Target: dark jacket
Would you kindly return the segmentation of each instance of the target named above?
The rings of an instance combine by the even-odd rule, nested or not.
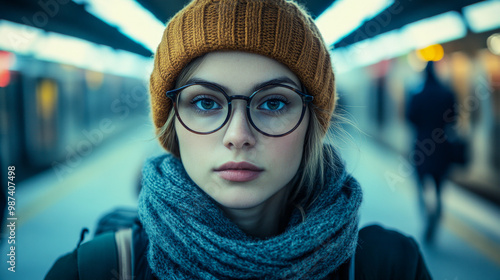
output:
[[[421,92],[411,97],[408,108],[407,115],[408,119],[413,125],[416,131],[416,138],[413,147],[412,161],[419,175],[430,174],[441,177],[445,174],[451,163],[449,152],[450,146],[445,133],[448,127],[455,123],[457,116],[454,94],[440,83],[437,79],[433,69],[433,64],[429,63],[426,69],[426,80],[423,88]]]
[[[403,235],[395,231],[385,229],[376,225],[371,225],[360,230],[359,235],[358,244],[355,255],[355,279],[394,279],[401,280],[408,279],[415,280],[431,279],[430,275],[418,247],[417,243],[411,238]],[[142,279],[156,279],[153,274],[148,264],[147,257],[148,238],[143,228],[138,223],[134,228],[133,235],[134,267],[135,275],[133,279],[137,280]],[[45,280],[78,279],[78,270],[76,250],[58,259],[46,276]],[[347,274],[349,270],[349,261],[346,261],[334,274],[330,275],[329,279],[347,279]]]

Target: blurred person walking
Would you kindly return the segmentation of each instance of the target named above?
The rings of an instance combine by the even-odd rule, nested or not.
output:
[[[433,62],[429,62],[425,69],[425,83],[422,90],[410,99],[407,115],[409,120],[416,130],[416,136],[410,156],[413,165],[415,169],[418,188],[418,195],[419,207],[426,221],[426,226],[424,232],[424,240],[427,242],[433,242],[437,228],[442,215],[442,200],[441,195],[442,185],[452,161],[450,154],[452,148],[447,133],[455,122],[457,115],[455,103],[454,93],[441,84],[435,75]],[[425,180],[430,177],[433,181],[435,199],[431,200],[426,198],[425,194],[427,185]]]

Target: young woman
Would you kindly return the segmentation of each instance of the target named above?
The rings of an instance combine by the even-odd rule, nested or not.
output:
[[[416,243],[403,235],[374,226],[358,231],[358,211],[362,198],[360,185],[348,173],[333,147],[323,144],[336,102],[334,76],[328,50],[311,18],[294,2],[282,0],[246,0],[197,0],[189,4],[169,22],[155,56],[155,62],[150,84],[153,118],[161,144],[169,153],[146,161],[139,203],[139,220],[132,233],[132,276],[136,279],[431,279]],[[59,260],[48,274],[47,279],[77,278],[82,269],[75,251]],[[99,243],[97,238],[88,244]]]

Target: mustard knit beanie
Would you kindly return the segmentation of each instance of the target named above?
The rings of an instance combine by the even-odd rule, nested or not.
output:
[[[333,71],[328,50],[312,18],[294,2],[285,0],[194,0],[175,15],[168,23],[154,58],[154,67],[150,79],[151,104],[154,123],[158,133],[165,123],[172,108],[172,102],[165,94],[174,87],[178,75],[190,61],[206,53],[221,50],[233,50],[250,52],[270,57],[282,63],[295,73],[307,90],[307,93],[314,96],[314,110],[326,134],[336,101],[336,97]],[[159,139],[168,151],[164,139]]]

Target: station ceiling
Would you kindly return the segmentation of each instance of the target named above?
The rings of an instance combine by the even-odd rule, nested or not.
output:
[[[117,28],[111,26],[86,11],[83,5],[77,4],[69,0],[0,0],[0,19],[5,19],[14,22],[34,26],[45,30],[81,38],[99,44],[107,45],[114,48],[133,52],[145,56],[150,56],[151,52],[145,47],[119,32]],[[397,0],[387,11],[366,22],[358,29],[335,44],[335,47],[350,45],[362,39],[366,39],[382,33],[396,29],[414,21],[452,10],[460,12],[462,7],[481,1],[473,0]],[[166,22],[179,10],[187,4],[190,0],[136,0],[162,22]],[[319,16],[334,0],[296,0],[306,7],[313,17]],[[53,3],[51,7],[46,4],[45,9],[41,3]],[[359,31],[363,32],[364,36],[359,36]],[[377,33],[368,31],[373,30],[376,28]]]
[[[462,12],[462,8],[481,1],[475,0],[397,0],[383,12],[366,22],[356,30],[342,39],[333,46],[337,47],[341,47],[350,45],[365,39],[371,38],[379,34],[391,31],[402,27],[410,23],[426,18],[441,14],[450,11]]]
[[[4,19],[13,22],[33,26],[45,30],[76,37],[95,43],[109,46],[116,49],[121,49],[139,54],[145,56],[150,56],[151,52],[142,45],[137,43],[121,33],[116,28],[109,25],[100,19],[89,13],[85,9],[83,5],[76,4],[70,0],[54,0],[50,1],[46,0],[0,0],[0,19]],[[23,36],[29,36],[27,33]],[[0,38],[1,40],[8,38]]]
[[[159,20],[163,22],[167,22],[175,13],[181,9],[191,1],[189,0],[177,0],[173,1],[157,0],[135,0],[139,3],[144,7],[152,12]],[[313,17],[317,17],[336,0],[295,0],[299,3],[306,7]]]

